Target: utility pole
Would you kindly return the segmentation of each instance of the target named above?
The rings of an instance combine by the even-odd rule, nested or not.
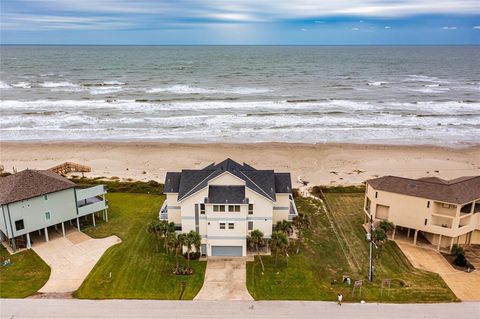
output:
[[[370,244],[370,249],[369,256],[370,254],[369,267],[369,281],[372,282],[373,280],[373,218],[371,213],[370,216],[370,232],[369,236]]]

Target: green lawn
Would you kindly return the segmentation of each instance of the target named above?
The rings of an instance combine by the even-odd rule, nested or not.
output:
[[[75,294],[77,298],[94,299],[119,298],[124,299],[178,299],[181,292],[181,283],[186,281],[186,287],[182,299],[193,299],[203,284],[206,262],[192,261],[191,265],[195,270],[195,274],[190,276],[178,276],[171,274],[175,263],[175,258],[171,255],[167,255],[162,251],[156,254],[154,240],[146,231],[146,224],[158,217],[158,212],[164,200],[164,196],[142,194],[110,193],[106,196],[109,201],[109,222],[97,224],[96,228],[92,227],[84,230],[88,235],[98,238],[115,235],[122,239],[122,243],[111,247],[100,260]],[[181,263],[186,264],[186,260],[180,256]]]
[[[0,260],[4,260],[10,258],[12,264],[8,266],[0,266],[0,298],[23,298],[31,295],[37,292],[46,282],[50,275],[50,267],[32,250],[28,250],[12,255],[10,255],[4,247],[0,245]]]
[[[338,293],[342,293],[345,301],[357,301],[361,300],[387,302],[425,302],[452,301],[457,299],[440,277],[436,274],[413,268],[394,242],[389,242],[385,245],[382,258],[374,260],[375,272],[375,279],[373,283],[368,282],[368,243],[365,239],[365,233],[361,225],[363,221],[363,193],[327,193],[326,197],[333,216],[329,219],[320,202],[312,199],[298,198],[296,200],[298,210],[311,216],[312,226],[306,235],[300,253],[296,254],[293,246],[290,250],[289,266],[285,265],[285,260],[281,259],[280,275],[275,274],[273,257],[263,257],[267,271],[262,275],[259,260],[247,264],[247,286],[252,296],[257,300],[335,300]],[[352,298],[352,288],[339,283],[343,274],[350,275],[353,280],[364,280],[361,297],[357,294]],[[392,280],[390,292],[385,291],[381,292],[380,283],[384,277]]]

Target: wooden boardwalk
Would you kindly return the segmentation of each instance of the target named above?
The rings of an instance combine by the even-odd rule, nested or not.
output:
[[[81,172],[82,174],[86,172],[91,172],[91,168],[89,166],[81,165],[76,163],[70,162],[65,162],[65,163],[55,166],[47,170],[49,170],[59,174],[66,174],[72,172]]]

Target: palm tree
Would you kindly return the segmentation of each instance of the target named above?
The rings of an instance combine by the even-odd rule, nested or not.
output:
[[[147,225],[147,232],[153,235],[155,239],[156,252],[160,251],[159,250],[159,247],[158,242],[159,244],[160,230],[160,224],[158,220],[154,220]]]
[[[381,257],[382,253],[383,244],[384,242],[387,238],[386,231],[385,233],[384,229],[379,227],[380,228],[375,228],[372,232],[372,238],[377,248],[378,248],[376,258]]]
[[[278,274],[278,254],[280,253],[284,253],[286,249],[288,246],[288,240],[286,234],[281,231],[276,230],[278,231],[273,232],[271,236],[271,238],[269,242],[272,252],[274,252],[275,256],[275,267]]]
[[[379,225],[380,228],[383,229],[386,234],[388,234],[394,230],[395,229],[395,225],[393,223],[386,220],[382,220]]]
[[[168,239],[170,235],[176,232],[176,230],[175,223],[171,222],[169,223],[167,223],[165,227],[165,240],[164,245],[165,243],[165,249],[168,254]]]
[[[176,269],[176,273],[178,273],[179,267],[178,253],[179,249],[183,246],[184,238],[184,234],[178,234],[175,232],[171,232],[167,238],[168,246],[172,249],[174,250],[175,254],[176,266],[175,271]]]
[[[192,230],[187,235],[186,233],[184,245],[187,249],[187,268],[191,269],[190,268],[190,255],[193,247],[194,248],[198,251],[200,246],[201,246],[201,237],[197,232]]]
[[[291,223],[286,220],[282,220],[277,222],[275,229],[284,233],[287,237],[293,234],[293,228]]]
[[[295,219],[293,221],[293,225],[297,228],[298,232],[298,237],[296,253],[298,254],[299,253],[300,245],[301,238],[303,237],[303,232],[310,227],[311,222],[309,216],[305,214],[301,213],[299,213]]]
[[[264,234],[259,230],[257,229],[252,231],[247,239],[250,244],[254,246],[261,264],[262,270],[262,274],[264,274],[264,265],[259,252],[259,245],[262,245],[264,241]]]
[[[168,224],[168,221],[164,220],[160,220],[159,222],[158,220],[158,232],[160,236],[160,237],[164,239],[164,247],[166,247],[166,240]]]

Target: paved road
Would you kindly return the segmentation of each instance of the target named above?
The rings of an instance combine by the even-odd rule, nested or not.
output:
[[[208,257],[204,283],[202,288],[195,298],[195,300],[242,300],[251,301],[253,300],[246,287],[246,260],[252,258],[246,257],[225,258],[215,257]]]
[[[345,304],[339,306],[332,302],[296,301],[265,301],[261,302],[245,301],[171,301],[149,300],[88,300],[66,299],[0,299],[0,317],[9,319],[32,318],[133,318],[193,318],[197,319],[208,318],[247,318],[251,319],[260,318],[290,319],[295,318],[347,318],[351,319],[374,318],[390,318],[413,319],[421,318],[450,319],[454,318],[469,319],[480,319],[480,302],[453,303],[447,304],[410,304],[406,305],[390,304]]]

